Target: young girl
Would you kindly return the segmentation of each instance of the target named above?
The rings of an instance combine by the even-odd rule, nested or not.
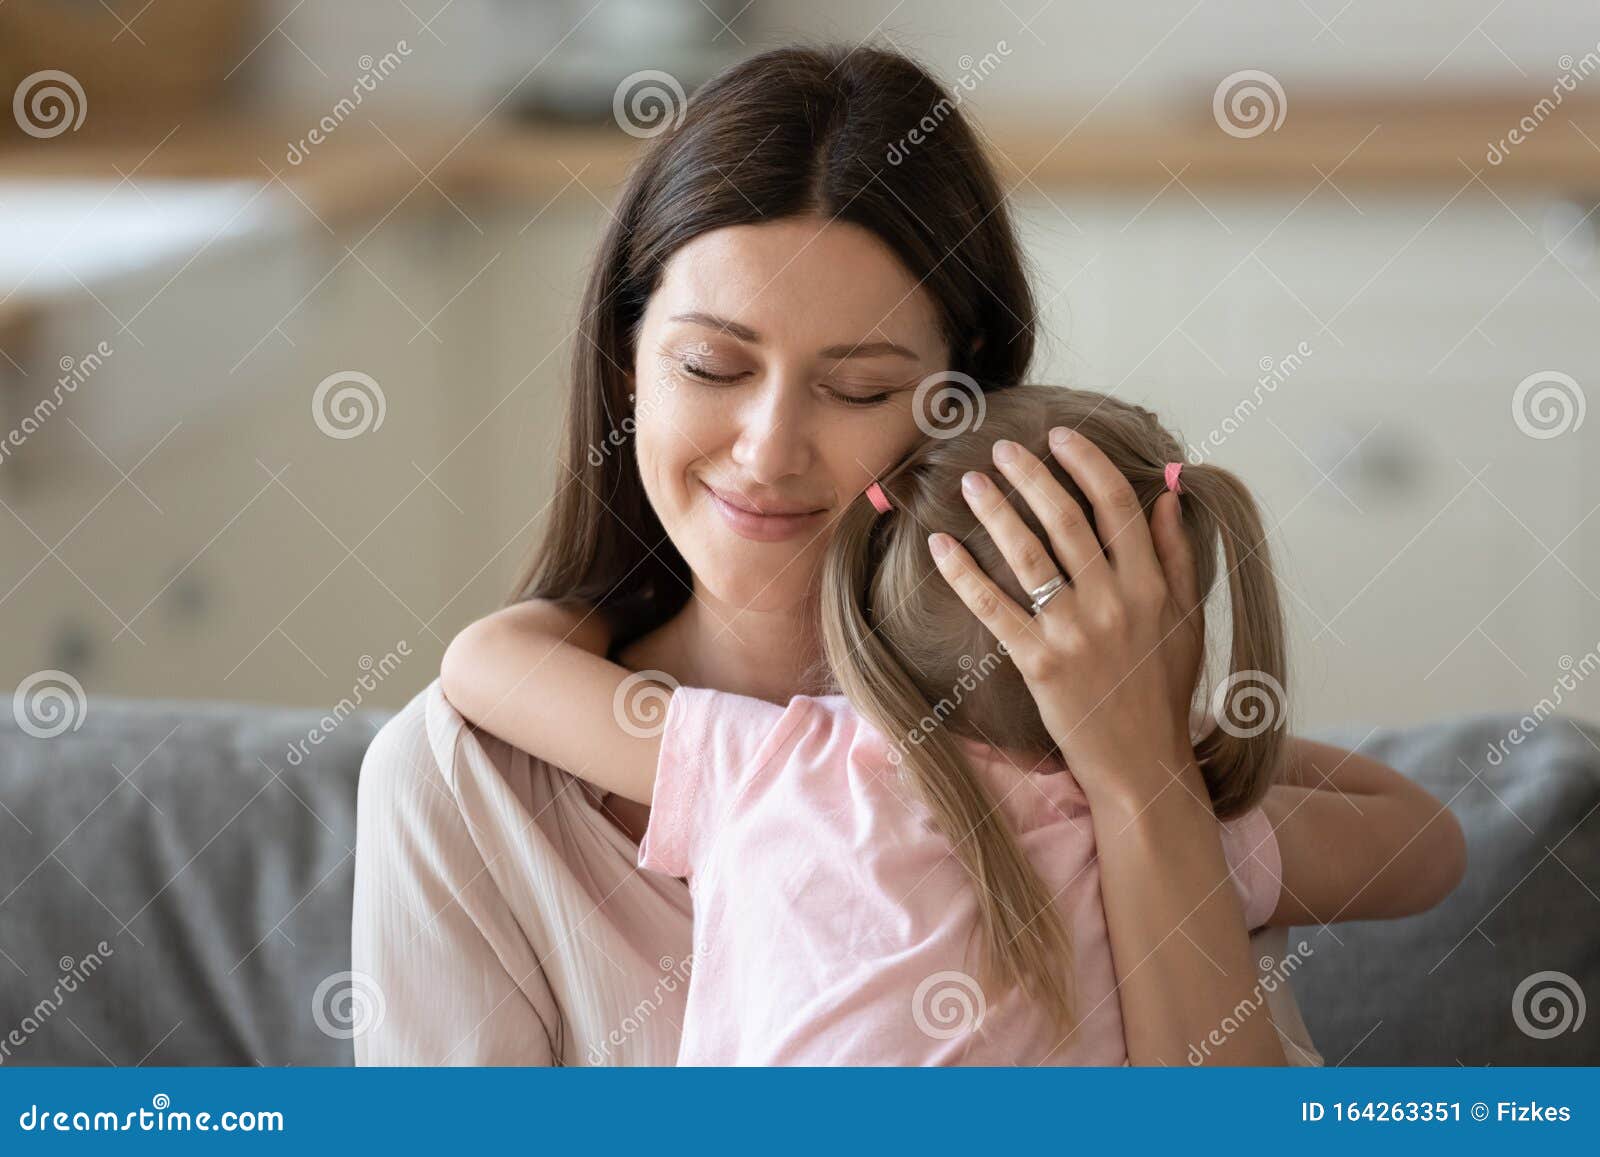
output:
[[[1239,723],[1219,701],[1220,724],[1195,742],[1247,928],[1265,925],[1279,904],[1284,862],[1260,803],[1283,753],[1285,637],[1262,524],[1250,495],[1233,475],[1212,465],[1181,467],[1181,446],[1147,410],[1095,393],[1044,385],[989,391],[980,422],[958,436],[926,441],[841,513],[823,565],[820,613],[823,660],[838,694],[793,697],[786,704],[680,685],[662,672],[632,672],[603,658],[609,642],[577,613],[548,606],[549,639],[528,658],[530,677],[516,691],[516,743],[591,784],[652,806],[639,866],[688,879],[695,911],[695,952],[678,1064],[1124,1064],[1127,1060],[1088,805],[1017,668],[939,574],[927,548],[930,528],[953,533],[992,580],[1023,607],[1031,602],[960,492],[963,473],[990,470],[992,443],[1002,437],[1033,449],[1093,525],[1092,506],[1045,445],[1052,426],[1072,427],[1102,449],[1130,482],[1147,512],[1164,488],[1179,489],[1203,594],[1219,580],[1214,545],[1221,538],[1232,624],[1227,688],[1268,712]],[[465,635],[445,666],[445,690],[472,721],[488,727],[490,710],[463,705],[451,691],[452,671],[471,670],[475,660]],[[1048,541],[1027,502],[1011,503],[1040,541]]]

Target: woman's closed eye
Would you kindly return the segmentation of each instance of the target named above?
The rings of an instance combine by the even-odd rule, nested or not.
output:
[[[687,375],[702,381],[718,384],[731,384],[750,376],[751,370],[725,372],[722,368],[684,357],[678,363],[678,368]],[[856,394],[831,384],[823,385],[840,403],[852,406],[870,406],[881,404],[893,395],[894,390],[882,390],[867,394]]]
[[[824,387],[844,404],[854,406],[873,406],[882,404],[902,394],[910,393],[920,378],[902,379],[897,375],[864,374],[855,380],[836,380],[824,382]]]
[[[679,369],[691,376],[705,381],[723,384],[733,383],[748,375],[749,371],[733,372],[722,372],[721,367],[715,367],[705,363],[686,358],[679,361]]]
[[[871,406],[881,404],[893,395],[894,391],[883,391],[867,395],[856,395],[844,392],[832,385],[826,388],[842,403],[852,406]]]

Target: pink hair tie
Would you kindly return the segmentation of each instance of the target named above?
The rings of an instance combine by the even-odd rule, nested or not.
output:
[[[866,488],[865,492],[875,508],[880,513],[888,512],[891,508],[891,503],[878,482],[874,481]]]
[[[1181,461],[1166,463],[1164,471],[1166,488],[1171,491],[1182,493],[1182,488],[1178,479],[1183,465]]]

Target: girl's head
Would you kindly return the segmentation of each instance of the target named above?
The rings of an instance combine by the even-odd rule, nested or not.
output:
[[[1036,990],[1070,1019],[1062,962],[1069,946],[1046,896],[950,737],[956,735],[1042,758],[1058,751],[1017,668],[938,572],[927,548],[927,535],[940,529],[961,541],[982,570],[1023,609],[1031,602],[990,536],[961,495],[960,479],[967,470],[985,472],[1008,494],[1011,487],[992,467],[992,443],[1006,438],[1035,452],[1093,526],[1093,510],[1082,491],[1049,451],[1048,432],[1055,425],[1077,430],[1105,453],[1129,481],[1147,514],[1167,485],[1166,465],[1182,460],[1183,447],[1149,411],[1099,393],[1028,384],[969,400],[972,423],[955,437],[926,439],[880,479],[891,509],[881,514],[864,494],[844,512],[826,555],[822,585],[822,626],[826,664],[841,690],[890,739],[912,786],[923,796],[981,888],[987,961],[995,975]],[[1284,629],[1261,516],[1247,490],[1233,474],[1212,464],[1186,465],[1180,474],[1182,523],[1196,549],[1198,588],[1203,598],[1219,580],[1227,584],[1231,629],[1229,690],[1282,695],[1286,662]],[[1281,757],[1285,732],[1277,726],[1246,727],[1227,718],[1196,743],[1197,756],[1218,817],[1230,818],[1259,802]],[[1049,539],[1025,499],[1011,493],[1010,502],[1047,551]],[[1224,570],[1219,577],[1216,544],[1220,538]]]
[[[608,609],[624,641],[672,617],[697,585],[704,595],[740,609],[779,609],[814,599],[821,556],[838,516],[866,485],[922,437],[913,409],[916,384],[937,371],[960,371],[997,388],[1020,382],[1033,355],[1034,305],[1005,203],[981,147],[948,93],[917,65],[899,54],[872,49],[791,49],[756,55],[706,83],[689,101],[680,124],[653,141],[621,193],[591,273],[575,345],[565,460],[542,545],[513,597],[577,598]],[[742,536],[720,512],[712,490],[749,509],[817,512],[785,537]],[[938,129],[907,149],[907,132],[936,110]]]

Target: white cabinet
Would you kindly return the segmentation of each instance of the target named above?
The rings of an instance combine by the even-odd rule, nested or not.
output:
[[[1048,337],[1037,377],[1109,391],[1151,405],[1196,445],[1220,427],[1230,430],[1208,456],[1244,476],[1266,508],[1288,598],[1297,723],[1313,725],[1351,719],[1391,723],[1472,710],[1531,709],[1573,665],[1600,646],[1600,518],[1596,466],[1600,421],[1593,417],[1557,437],[1533,438],[1514,420],[1513,396],[1529,374],[1559,370],[1578,382],[1573,406],[1600,399],[1600,275],[1550,257],[1541,228],[1551,202],[1527,196],[1500,202],[1479,190],[1408,196],[1356,193],[1361,214],[1327,188],[1294,210],[1296,197],[1241,198],[1206,192],[1204,208],[1175,188],[1146,209],[1108,199],[1021,197],[1021,223],[1040,271]],[[1562,694],[1566,711],[1600,718],[1600,677]],[[1280,380],[1258,393],[1264,359],[1275,365],[1303,343],[1312,352]],[[1240,400],[1257,397],[1261,403],[1230,427]]]
[[[308,219],[290,241],[221,243],[163,288],[171,272],[132,277],[56,309],[31,342],[31,374],[117,330],[111,315],[138,318],[115,352],[0,472],[0,612],[5,618],[5,675],[12,684],[36,669],[64,667],[93,692],[329,704],[350,693],[364,669],[404,641],[412,664],[380,698],[402,702],[440,652],[431,620],[455,589],[463,516],[424,478],[455,442],[458,422],[489,391],[481,370],[480,304],[460,270],[458,230],[442,217],[395,215],[348,254],[368,224],[336,240]],[[356,370],[376,383],[384,404],[382,421],[356,437],[331,437],[318,422],[312,400],[323,378]],[[288,281],[277,274],[288,260],[296,272]],[[429,319],[440,341],[418,331]]]

